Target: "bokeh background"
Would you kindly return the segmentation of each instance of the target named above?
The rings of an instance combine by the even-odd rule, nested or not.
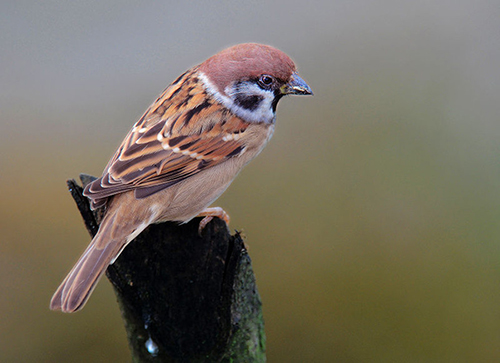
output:
[[[316,96],[288,98],[280,102],[277,132],[265,152],[245,169],[218,203],[231,214],[233,228],[245,230],[264,306],[269,362],[500,362],[500,162],[500,6],[498,1],[246,1],[194,2],[60,1],[2,1],[0,8],[0,362],[124,362],[130,359],[124,329],[110,284],[104,279],[83,311],[72,316],[48,311],[49,297],[90,240],[64,183],[82,172],[98,175],[133,123],[166,85],[188,68],[229,45],[250,41],[272,44],[291,55]]]

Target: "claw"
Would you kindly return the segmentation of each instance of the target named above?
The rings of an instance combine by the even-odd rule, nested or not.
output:
[[[204,217],[201,221],[199,225],[198,232],[201,236],[201,233],[206,226],[213,218],[213,217],[217,217],[221,219],[225,222],[227,226],[229,226],[230,218],[229,216],[222,208],[218,207],[214,207],[210,208],[207,208],[198,214],[198,217]]]

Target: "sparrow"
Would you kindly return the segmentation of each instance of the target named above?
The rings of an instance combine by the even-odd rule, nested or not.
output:
[[[108,266],[113,263],[127,245],[150,224],[171,221],[185,223],[198,216],[206,217],[200,222],[200,231],[214,216],[229,222],[229,216],[220,207],[208,208],[226,189],[244,166],[259,154],[274,134],[277,103],[285,95],[312,95],[311,89],[297,73],[295,64],[284,52],[267,45],[248,43],[227,48],[180,75],[153,103],[131,129],[105,168],[101,177],[88,184],[83,194],[90,199],[92,209],[104,208],[104,215],[98,231],[88,247],[52,297],[49,309],[75,313],[83,307]]]

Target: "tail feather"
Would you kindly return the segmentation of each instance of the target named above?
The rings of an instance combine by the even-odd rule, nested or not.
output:
[[[129,242],[130,242],[150,224],[143,221],[152,221],[151,216],[147,216],[131,213],[128,208],[118,208],[108,210],[100,226],[99,230],[83,254],[59,287],[51,299],[50,310],[60,310],[67,313],[78,311],[83,307],[90,296],[97,283],[104,273],[109,265],[112,264]]]
[[[126,240],[114,240],[108,241],[100,248],[98,247],[102,244],[100,241],[102,234],[98,233],[94,238],[79,260],[61,284],[53,296],[50,305],[50,310],[60,310],[64,312],[73,312],[77,311],[83,307],[90,296],[97,283],[109,265],[117,256],[126,244]]]

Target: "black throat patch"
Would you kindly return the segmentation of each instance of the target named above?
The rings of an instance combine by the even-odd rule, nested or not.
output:
[[[277,105],[279,101],[279,100],[285,95],[278,90],[275,90],[274,93],[275,96],[272,102],[272,109],[275,114],[276,112]]]

